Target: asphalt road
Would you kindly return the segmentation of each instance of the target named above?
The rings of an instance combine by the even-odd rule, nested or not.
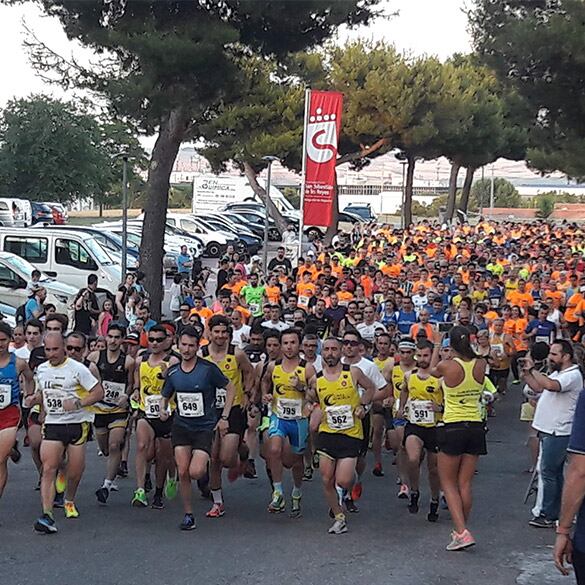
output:
[[[524,442],[526,427],[518,419],[520,397],[516,386],[498,406],[498,418],[490,419],[489,454],[482,459],[474,485],[475,500],[471,528],[477,540],[477,547],[461,553],[445,552],[451,527],[447,511],[441,511],[439,522],[432,525],[425,520],[428,491],[423,479],[420,514],[409,515],[405,501],[396,499],[395,469],[385,453],[385,478],[371,476],[371,460],[366,475],[359,513],[349,517],[349,533],[337,537],[326,533],[330,523],[317,472],[312,482],[304,483],[303,518],[293,521],[283,514],[275,516],[268,513],[269,485],[260,462],[258,480],[225,481],[226,516],[215,521],[204,517],[210,503],[194,494],[198,530],[184,534],[177,529],[183,515],[178,499],[167,504],[165,510],[136,509],[129,506],[135,483],[132,459],[130,478],[119,480],[120,492],[112,494],[106,507],[98,506],[93,491],[102,484],[105,461],[96,455],[96,442],[89,443],[87,467],[77,498],[80,518],[66,521],[61,510],[56,511],[59,534],[47,536],[33,534],[32,524],[40,511],[39,493],[35,491],[36,477],[28,449],[24,449],[22,461],[17,465],[10,464],[8,485],[0,505],[0,584],[77,585],[81,579],[87,584],[154,584],[265,585],[276,583],[334,585],[365,583],[375,585],[500,585],[508,584],[553,585],[574,582],[557,574],[550,558],[554,532],[528,527],[529,506],[521,504],[529,477],[521,471],[527,466]],[[291,479],[286,477],[285,488],[289,494]]]

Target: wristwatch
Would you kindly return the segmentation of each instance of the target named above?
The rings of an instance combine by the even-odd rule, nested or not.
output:
[[[221,415],[220,419],[226,421],[227,421],[229,417],[225,415]]]

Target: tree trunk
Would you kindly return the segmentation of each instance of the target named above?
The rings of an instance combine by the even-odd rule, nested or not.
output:
[[[267,193],[265,188],[260,185],[257,179],[257,173],[248,162],[244,162],[244,172],[254,192],[260,199],[268,209],[269,216],[274,219],[280,231],[284,231],[288,224],[288,221],[283,216]]]
[[[407,228],[412,222],[412,212],[413,190],[413,182],[416,160],[414,156],[408,154],[407,159],[408,163],[407,167],[405,193],[403,207],[404,227]]]
[[[101,201],[99,204],[99,216],[100,218],[103,217],[103,204]]]
[[[145,193],[144,212],[144,217],[140,250],[140,264],[145,276],[144,285],[150,296],[150,306],[153,318],[158,321],[161,316],[161,307],[164,295],[163,284],[163,264],[165,227],[170,185],[170,176],[174,162],[188,126],[189,118],[183,108],[175,108],[161,122],[158,136],[151,156]]]
[[[466,214],[467,214],[469,202],[470,192],[473,181],[474,175],[477,169],[472,166],[466,168],[466,173],[462,190],[461,197],[459,204],[459,210]]]
[[[448,197],[445,216],[445,221],[448,223],[452,221],[455,211],[456,201],[457,185],[457,181],[459,172],[461,165],[456,162],[452,162],[451,167],[449,182]]]

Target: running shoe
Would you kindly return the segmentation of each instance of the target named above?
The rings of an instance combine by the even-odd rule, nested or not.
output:
[[[343,503],[347,511],[351,513],[359,513],[359,509],[352,498],[346,498]]]
[[[134,493],[132,501],[132,507],[148,507],[148,502],[147,497],[145,491],[145,489],[141,488],[137,488]]]
[[[291,511],[289,515],[290,517],[294,519],[299,518],[302,516],[301,505],[301,496],[294,496],[293,494],[292,498]]]
[[[258,428],[258,432],[260,433],[267,430],[269,428],[270,424],[270,418],[266,416],[262,416],[261,423]]]
[[[79,517],[79,513],[75,506],[74,502],[70,502],[66,501],[64,504],[65,517],[68,519],[78,518]]]
[[[400,487],[398,494],[398,498],[401,499],[408,499],[410,494],[409,487],[405,484],[401,484]]]
[[[312,481],[313,477],[313,471],[312,467],[308,466],[310,467],[305,467],[303,475],[303,481]]]
[[[66,489],[67,485],[66,475],[62,472],[64,471],[59,470],[56,476],[55,484],[55,488],[58,493],[64,493]]]
[[[196,529],[196,523],[193,514],[185,514],[184,518],[180,525],[180,530],[184,531],[188,531]]]
[[[446,510],[448,510],[448,505],[446,499],[444,495],[441,495],[440,505],[441,509]]]
[[[117,475],[122,478],[126,478],[128,475],[128,466],[126,461],[122,461],[117,472]]]
[[[439,517],[438,512],[439,507],[439,503],[440,502],[431,500],[430,505],[430,510],[427,516],[427,520],[430,522],[437,522]]]
[[[257,479],[257,473],[255,465],[255,461],[252,459],[248,459],[248,460],[245,467],[244,477],[247,479]]]
[[[53,507],[58,508],[64,508],[65,501],[64,498],[64,493],[55,493],[55,495],[53,503]]]
[[[411,514],[415,514],[418,513],[419,509],[419,499],[420,495],[418,491],[412,491],[410,494],[410,501],[408,506],[408,510]]]
[[[100,487],[95,493],[97,499],[99,503],[105,505],[109,496],[109,490],[105,487]]]
[[[516,385],[520,384],[520,380],[516,379],[512,381],[512,384]]]
[[[11,450],[10,455],[10,459],[11,459],[13,463],[18,464],[21,459],[22,455],[19,449],[18,439],[17,441],[16,439],[14,445]]]
[[[377,477],[383,477],[384,475],[383,469],[381,463],[377,463],[372,470],[372,474]]]
[[[119,490],[119,486],[114,482],[112,482],[110,486],[110,491],[113,492],[118,492]]]
[[[363,490],[362,483],[358,481],[354,484],[352,489],[351,492],[351,499],[355,501],[357,501],[361,498]]]
[[[446,548],[447,551],[456,551],[463,550],[472,546],[476,544],[474,539],[469,530],[465,529],[463,533],[459,534],[454,531],[451,534],[452,540]]]
[[[155,494],[151,507],[153,509],[164,509],[164,504],[163,497],[164,496]]]
[[[177,496],[178,487],[178,483],[176,478],[171,477],[167,476],[167,480],[166,481],[164,490],[164,494],[167,499],[172,500]]]
[[[145,492],[149,492],[151,491],[153,486],[150,474],[147,474],[145,478],[144,490]]]
[[[342,534],[347,532],[347,526],[345,516],[342,514],[336,516],[334,524],[328,529],[328,534]]]
[[[555,521],[548,520],[543,516],[538,516],[540,517],[535,517],[530,520],[529,525],[534,527],[541,528],[551,528],[555,527]]]
[[[217,518],[221,517],[225,514],[224,505],[222,504],[214,503],[212,507],[205,515],[209,518]]]
[[[272,499],[268,507],[268,511],[272,513],[279,513],[284,512],[285,508],[285,501],[282,492],[273,491]]]
[[[313,455],[312,460],[312,465],[313,469],[318,469],[319,467],[319,455],[316,451]]]
[[[34,525],[34,530],[37,532],[47,534],[55,534],[58,530],[54,520],[49,514],[44,514],[39,518],[37,519]]]

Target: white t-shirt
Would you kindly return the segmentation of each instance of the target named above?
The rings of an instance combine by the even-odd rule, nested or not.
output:
[[[361,337],[367,341],[373,342],[375,338],[375,332],[377,329],[381,329],[385,332],[387,332],[386,327],[382,323],[376,321],[369,325],[364,322],[359,323],[356,328]]]
[[[29,350],[27,345],[25,343],[25,345],[17,349],[13,350],[14,353],[16,357],[20,358],[28,362],[30,355],[31,351]]]
[[[315,360],[316,361],[312,362],[307,361],[307,364],[309,364],[313,366],[315,370],[316,373],[320,373],[323,369],[323,364],[321,355],[317,355]]]
[[[548,377],[558,381],[561,388],[560,393],[547,390],[543,391],[537,403],[532,427],[538,431],[559,436],[566,436],[571,434],[573,419],[578,398],[583,386],[583,378],[577,365],[573,365],[563,371],[551,373]]]
[[[274,323],[270,320],[268,320],[261,323],[261,326],[267,328],[271,329],[275,329],[282,332],[286,329],[290,328],[290,325],[284,322],[280,321],[276,323]]]
[[[60,366],[53,366],[47,361],[39,365],[36,371],[36,377],[38,381],[38,385],[42,392],[44,408],[46,415],[45,422],[49,424],[54,423],[62,424],[69,423],[93,422],[95,414],[86,408],[73,411],[65,412],[62,407],[65,400],[84,397],[98,382],[91,372],[85,365],[70,358],[66,359]]]
[[[239,329],[233,329],[232,342],[237,348],[242,349],[249,343],[250,331],[251,327],[245,324]]]
[[[377,391],[385,387],[388,383],[374,362],[362,357],[359,362],[350,365],[359,368],[374,384]],[[365,390],[362,386],[358,386],[358,390],[361,397],[364,394]],[[347,358],[343,357],[342,359],[342,363],[348,363]],[[370,406],[365,410],[369,410]]]

